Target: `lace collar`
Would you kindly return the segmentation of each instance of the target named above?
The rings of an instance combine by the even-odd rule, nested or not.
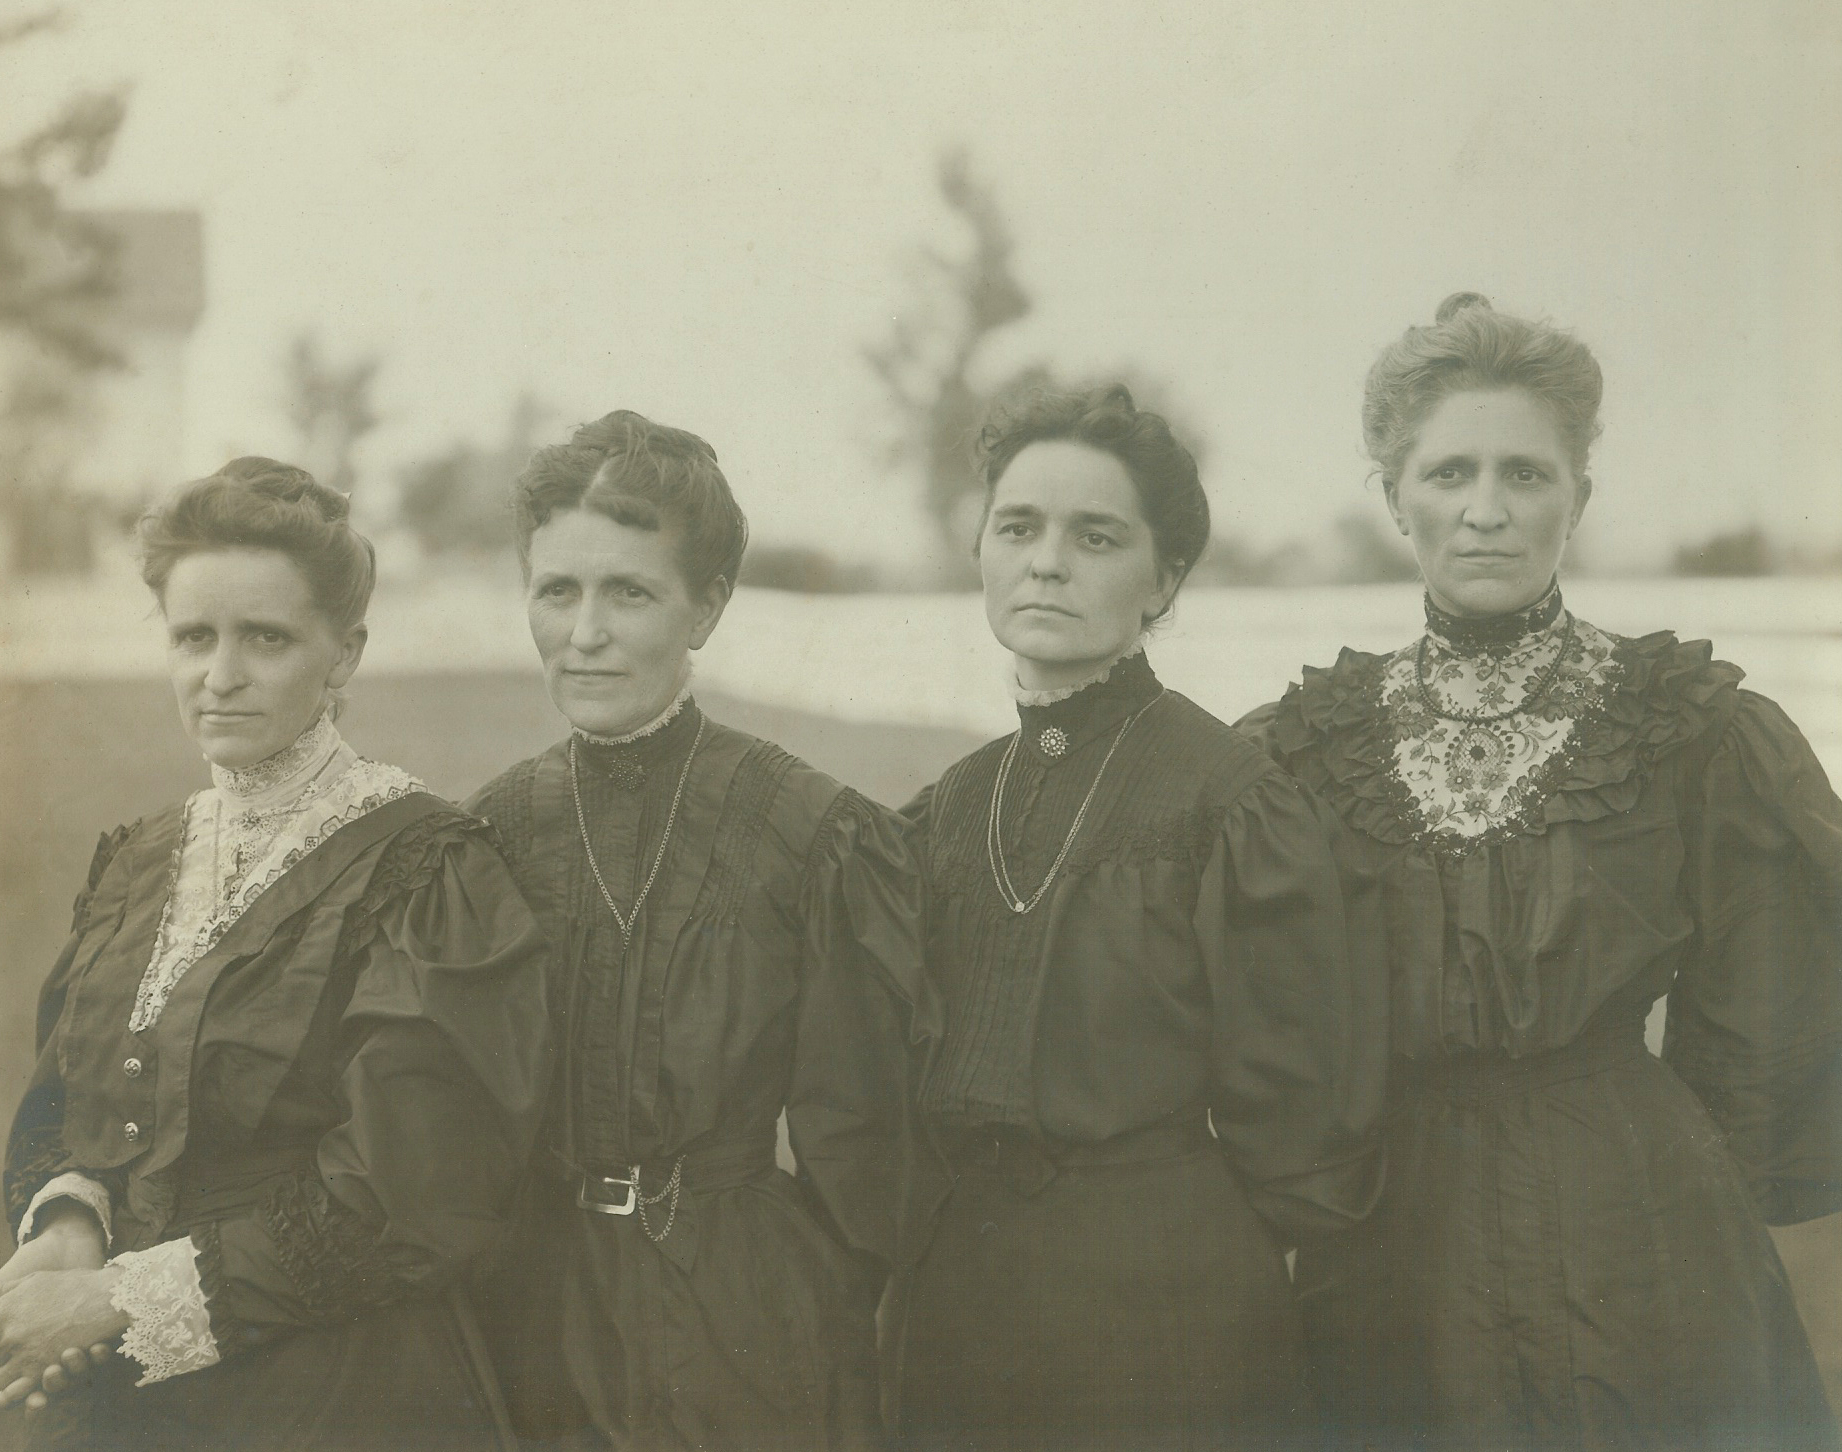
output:
[[[1537,601],[1519,610],[1491,616],[1473,617],[1455,615],[1438,608],[1428,592],[1424,601],[1427,630],[1434,643],[1455,654],[1470,656],[1483,654],[1496,655],[1511,651],[1546,632],[1559,618],[1564,608],[1557,577]]]
[[[342,750],[350,754],[328,711],[321,714],[292,744],[248,768],[234,769],[211,765],[212,780],[227,808],[237,811],[261,810],[289,800],[325,769]]]
[[[1085,744],[1113,728],[1164,691],[1139,643],[1112,663],[1094,679],[1067,690],[1028,694],[1029,699],[1020,699],[1018,707],[1022,740],[1030,752],[1047,765],[1069,758]]]

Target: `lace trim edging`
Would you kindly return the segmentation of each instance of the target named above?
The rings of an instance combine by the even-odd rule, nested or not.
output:
[[[215,1365],[221,1358],[211,1325],[193,1241],[187,1237],[116,1257],[109,1263],[123,1272],[111,1295],[112,1304],[131,1319],[119,1349],[146,1368],[136,1386],[143,1386]]]

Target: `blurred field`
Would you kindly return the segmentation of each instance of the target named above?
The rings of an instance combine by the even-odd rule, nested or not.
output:
[[[165,681],[143,674],[158,651],[135,627],[115,633],[22,669],[17,613],[0,630],[0,1111],[9,1112],[29,1072],[32,1002],[68,924],[69,909],[99,832],[179,799],[207,780],[203,764],[180,732]],[[1004,729],[1008,711],[975,599],[915,597],[823,602],[755,595],[699,661],[701,702],[720,720],[770,738],[879,800],[897,805],[984,737]],[[343,728],[360,752],[405,766],[443,795],[462,798],[505,766],[555,741],[562,729],[523,655],[522,629],[482,636],[479,588],[420,608],[428,618],[408,634],[427,650],[385,636],[355,683]],[[1288,599],[1266,592],[1202,593],[1155,652],[1165,678],[1219,712],[1234,713],[1274,694],[1302,660],[1328,660],[1338,636],[1374,649],[1410,636],[1415,623],[1414,596],[1394,589]],[[1706,594],[1700,605],[1718,615],[1720,652],[1749,666],[1759,687],[1783,700],[1809,732],[1834,774],[1842,757],[1842,652],[1834,587],[1793,597],[1812,612],[1785,612],[1786,597]],[[1832,1393],[1842,1406],[1842,1215],[1777,1234]],[[1580,606],[1583,614],[1631,633],[1672,621],[1646,596],[1622,596]],[[9,1429],[0,1417],[0,1452],[7,1452]]]

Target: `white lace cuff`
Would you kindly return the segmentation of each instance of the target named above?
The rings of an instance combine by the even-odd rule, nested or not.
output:
[[[32,1238],[39,1212],[52,1202],[61,1199],[74,1200],[92,1211],[100,1223],[106,1248],[112,1241],[112,1217],[109,1190],[96,1180],[76,1172],[65,1172],[53,1178],[31,1199],[20,1222],[16,1241],[21,1244]]]
[[[188,1237],[159,1244],[147,1250],[125,1253],[109,1262],[124,1271],[111,1296],[112,1304],[130,1318],[130,1326],[119,1349],[142,1364],[146,1372],[136,1384],[142,1386],[214,1365],[220,1360],[197,1267],[195,1245]]]

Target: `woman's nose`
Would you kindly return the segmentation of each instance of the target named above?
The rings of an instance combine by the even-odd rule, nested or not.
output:
[[[593,601],[583,600],[576,610],[569,638],[571,646],[581,652],[592,652],[607,644],[609,633],[601,612]]]
[[[1030,571],[1033,577],[1053,579],[1065,578],[1068,572],[1066,552],[1061,541],[1046,531],[1036,541],[1030,556]]]
[[[238,651],[230,644],[222,644],[212,652],[203,682],[206,689],[215,696],[227,696],[247,682],[247,677]]]
[[[1467,495],[1463,516],[1465,523],[1478,530],[1495,529],[1507,523],[1509,516],[1502,486],[1499,481],[1487,475],[1479,479]]]

